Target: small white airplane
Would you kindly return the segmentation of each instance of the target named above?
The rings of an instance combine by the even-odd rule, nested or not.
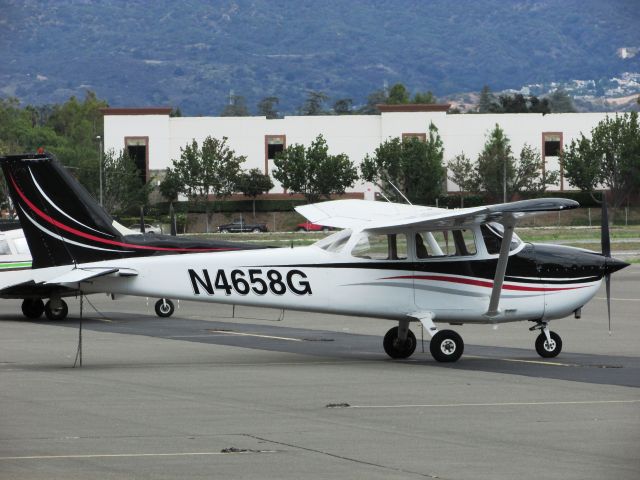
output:
[[[81,225],[75,228],[84,234],[71,242],[69,236],[72,232],[30,201],[29,194],[21,190],[21,177],[7,177],[13,196],[20,199],[18,212],[32,252],[39,242],[54,263],[43,267],[34,261],[34,270],[0,273],[0,293],[25,284],[84,293],[108,292],[113,294],[157,297],[391,319],[399,324],[385,333],[383,348],[391,358],[407,358],[414,352],[417,342],[408,325],[418,321],[430,335],[430,354],[439,362],[457,361],[465,350],[462,338],[453,330],[438,330],[435,323],[458,325],[466,323],[491,324],[519,321],[535,322],[530,330],[542,330],[534,344],[541,357],[554,357],[562,350],[561,336],[549,330],[549,321],[574,314],[578,318],[582,307],[595,295],[604,277],[608,283],[610,274],[628,265],[609,256],[608,228],[603,231],[603,254],[566,246],[523,243],[514,232],[517,222],[526,215],[575,208],[579,205],[573,200],[550,198],[454,210],[358,200],[340,200],[296,207],[312,223],[345,229],[305,247],[121,258],[112,252],[118,246],[99,231],[89,232]],[[103,250],[86,258],[89,247]]]

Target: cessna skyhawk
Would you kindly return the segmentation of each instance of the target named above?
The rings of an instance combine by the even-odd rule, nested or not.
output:
[[[607,232],[603,237],[603,254],[566,246],[529,244],[520,240],[513,229],[522,217],[542,212],[559,211],[579,207],[576,201],[557,198],[549,198],[454,210],[359,200],[339,200],[297,207],[298,212],[314,223],[344,229],[307,247],[230,251],[163,256],[121,258],[131,247],[110,240],[103,232],[78,223],[72,230],[35,205],[21,187],[21,178],[7,178],[13,197],[21,199],[18,210],[34,259],[34,269],[17,278],[18,272],[0,274],[0,293],[28,283],[58,292],[62,289],[84,293],[107,292],[114,294],[147,296],[381,318],[398,322],[384,337],[383,347],[391,358],[408,358],[415,350],[417,341],[408,325],[419,321],[430,336],[430,352],[438,362],[458,361],[465,347],[462,339],[454,330],[438,330],[436,323],[459,325],[466,323],[495,324],[519,321],[535,322],[531,330],[542,330],[535,342],[536,350],[543,357],[558,356],[563,345],[558,334],[549,330],[549,321],[580,313],[581,308],[595,295],[603,279],[628,264],[610,257]],[[45,256],[49,265],[43,266],[35,255]]]

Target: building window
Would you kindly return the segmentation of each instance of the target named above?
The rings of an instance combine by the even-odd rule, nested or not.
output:
[[[561,151],[562,147],[562,133],[553,132],[551,133],[543,133],[543,149],[545,157],[558,157]]]
[[[265,168],[264,170],[265,174],[269,174],[269,162],[274,160],[277,154],[283,151],[286,147],[286,135],[265,135]]]
[[[542,132],[542,153],[543,169],[551,171],[555,170],[559,171],[560,179],[560,191],[564,191],[564,172],[559,157],[562,151],[563,139],[563,132]]]
[[[404,141],[408,141],[412,139],[415,139],[422,142],[426,142],[426,133],[402,133],[402,140]]]
[[[149,142],[149,137],[125,137],[125,150],[128,155],[134,162],[139,172],[140,179],[143,184],[147,182],[148,176],[148,166],[149,150],[148,146]]]

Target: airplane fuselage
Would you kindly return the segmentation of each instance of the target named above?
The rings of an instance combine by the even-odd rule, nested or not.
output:
[[[421,311],[431,312],[435,321],[457,323],[494,323],[523,320],[547,320],[565,317],[588,302],[595,294],[601,282],[603,271],[601,256],[584,250],[558,246],[524,244],[519,251],[511,253],[500,304],[500,315],[490,318],[486,316],[497,258],[470,258],[414,260],[409,259],[389,261],[364,259],[326,251],[315,246],[269,250],[268,255],[263,251],[221,252],[108,261],[109,267],[120,267],[140,272],[135,276],[124,278],[103,277],[80,286],[83,291],[173,298],[188,300],[342,314],[400,320]],[[88,266],[100,266],[100,262]]]

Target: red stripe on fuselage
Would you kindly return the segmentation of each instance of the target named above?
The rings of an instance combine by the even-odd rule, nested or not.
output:
[[[48,223],[68,232],[73,234],[99,243],[117,246],[132,249],[159,251],[169,251],[185,253],[187,252],[198,253],[212,251],[216,251],[235,250],[231,248],[189,249],[183,248],[158,247],[130,244],[102,238],[82,232],[66,225],[54,219],[43,212],[31,202],[19,188],[11,175],[10,177],[11,183],[24,202],[28,205],[31,210]]]
[[[469,278],[462,278],[446,276],[426,275],[409,275],[403,276],[385,277],[384,280],[393,279],[402,279],[425,280],[439,281],[464,284],[489,288],[493,288],[493,282],[491,281],[481,280]],[[533,287],[514,285],[510,285],[504,284],[502,288],[506,290],[542,292],[560,291],[584,288],[583,286],[577,287],[552,287],[548,288],[542,287]]]

